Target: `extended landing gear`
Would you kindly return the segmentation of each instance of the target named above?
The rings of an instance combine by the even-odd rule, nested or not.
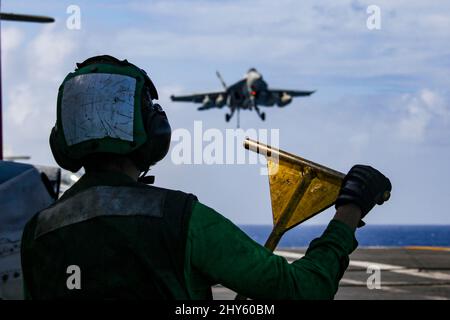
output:
[[[255,108],[255,110],[262,121],[265,121],[265,114],[264,112],[260,112],[259,108],[257,106],[253,107]]]
[[[237,128],[241,127],[240,126],[240,108],[235,108],[233,109],[232,109],[230,114],[225,114],[225,118],[226,122],[229,122],[230,120],[233,116],[236,110],[237,110]]]
[[[226,122],[229,122],[230,120],[233,116],[236,110],[236,108],[231,108],[231,110],[230,114],[225,114],[225,118]]]

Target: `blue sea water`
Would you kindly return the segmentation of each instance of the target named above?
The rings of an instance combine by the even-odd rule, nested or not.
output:
[[[450,246],[450,225],[442,225],[438,226],[428,225],[421,226],[411,225],[368,225],[357,230],[356,237],[360,246],[378,246],[382,247],[409,246]],[[288,231],[281,240],[279,247],[307,247],[310,242],[315,238],[319,237],[325,229],[326,225],[308,225],[296,227]],[[250,225],[242,225],[239,227],[258,243],[263,244],[272,230],[272,226]]]

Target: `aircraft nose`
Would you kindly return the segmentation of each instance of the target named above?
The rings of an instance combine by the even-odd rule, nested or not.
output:
[[[250,85],[253,90],[260,90],[265,89],[265,85],[264,81],[262,81],[261,77],[257,77],[253,78]]]

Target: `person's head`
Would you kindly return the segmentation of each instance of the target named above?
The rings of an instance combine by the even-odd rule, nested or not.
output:
[[[156,89],[146,72],[125,60],[121,61],[111,56],[104,55],[92,57],[77,65],[75,72],[69,73],[64,80],[59,89],[57,104],[57,121],[50,134],[50,144],[53,155],[56,161],[62,168],[75,172],[83,166],[87,172],[103,169],[122,171],[129,174],[145,172],[153,165],[167,154],[170,145],[171,129],[166,115],[160,106],[151,101],[159,97]]]

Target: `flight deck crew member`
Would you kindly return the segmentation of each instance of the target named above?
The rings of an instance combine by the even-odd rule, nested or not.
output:
[[[340,280],[349,263],[349,255],[358,246],[354,234],[357,225],[379,200],[383,193],[392,189],[388,179],[378,171],[368,166],[355,165],[345,177],[336,205],[336,214],[322,235],[311,242],[304,257],[290,264],[282,257],[274,254],[254,241],[230,221],[217,212],[203,204],[192,194],[150,186],[140,182],[148,169],[167,154],[172,130],[162,107],[152,101],[159,98],[155,86],[144,71],[125,60],[121,61],[111,56],[95,56],[77,65],[77,69],[65,78],[59,89],[57,104],[57,122],[50,135],[50,145],[56,161],[62,168],[75,172],[84,166],[85,174],[50,207],[36,214],[25,226],[22,241],[22,264],[26,299],[212,299],[211,286],[219,283],[249,298],[278,299],[333,299]],[[69,289],[67,267],[77,265],[80,271],[80,289]]]

